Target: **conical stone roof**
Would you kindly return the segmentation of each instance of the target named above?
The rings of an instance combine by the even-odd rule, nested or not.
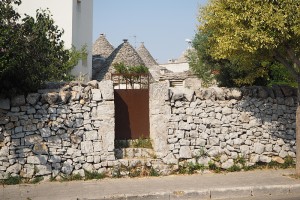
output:
[[[137,52],[142,59],[145,64],[145,66],[149,67],[151,66],[158,65],[158,64],[154,59],[150,53],[144,45],[144,43],[141,43],[141,45],[137,50]]]
[[[100,80],[106,79],[104,80],[110,79],[110,75],[115,72],[113,65],[117,63],[123,63],[127,66],[145,66],[145,64],[139,55],[136,51],[129,43],[126,39],[124,42],[116,48],[106,60],[105,65],[101,69],[96,76],[96,79],[102,81]]]
[[[95,55],[99,56],[103,58],[105,58],[109,57],[110,54],[114,51],[114,47],[109,43],[104,34],[100,34],[99,38],[96,40],[93,46],[93,55]]]

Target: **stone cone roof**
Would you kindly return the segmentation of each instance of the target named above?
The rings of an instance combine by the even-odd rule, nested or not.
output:
[[[145,66],[149,67],[151,66],[158,65],[158,64],[147,49],[144,45],[144,43],[142,43],[140,47],[137,50],[137,52],[142,59],[145,64]]]
[[[114,47],[109,43],[104,34],[100,34],[99,38],[96,40],[93,46],[93,55],[95,55],[99,56],[103,58],[105,58],[109,57],[110,54],[114,51]]]
[[[100,70],[96,76],[95,79],[100,80],[100,81],[105,79],[106,80],[110,79],[110,75],[115,72],[113,68],[113,65],[117,63],[123,63],[128,66],[141,66],[141,65],[145,66],[145,64],[139,55],[136,51],[129,43],[127,40],[123,40],[125,41],[115,49],[107,59],[106,58],[105,64]]]

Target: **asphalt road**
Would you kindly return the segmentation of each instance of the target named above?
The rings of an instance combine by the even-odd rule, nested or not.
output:
[[[218,199],[221,200],[300,200],[300,194],[290,194],[288,195],[272,196],[263,196],[257,197],[237,198],[233,198],[227,199],[229,198],[223,199]]]

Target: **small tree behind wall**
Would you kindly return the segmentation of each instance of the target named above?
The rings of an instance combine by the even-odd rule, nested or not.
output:
[[[69,80],[70,78],[69,72],[77,63],[79,58],[84,55],[84,51],[77,51],[73,48],[71,51],[64,48],[64,43],[61,38],[64,32],[57,27],[51,17],[49,10],[41,11],[37,11],[35,18],[27,15],[22,19],[18,13],[14,10],[13,5],[17,6],[21,4],[21,0],[2,0],[0,4],[0,86],[1,84],[0,93],[3,95],[13,95],[19,93],[25,93],[35,91],[47,81],[54,81]]]

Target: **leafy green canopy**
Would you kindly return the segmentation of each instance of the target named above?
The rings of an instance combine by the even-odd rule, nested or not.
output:
[[[252,68],[254,63],[271,62],[275,61],[279,62],[292,72],[295,78],[299,77],[300,69],[300,48],[299,44],[300,40],[300,0],[211,0],[207,6],[201,9],[199,17],[200,25],[198,29],[205,34],[214,33],[208,36],[208,53],[215,59],[227,59],[234,63],[237,63],[244,68]]]
[[[64,49],[64,43],[61,39],[63,32],[54,23],[49,11],[37,11],[35,18],[26,15],[22,20],[18,13],[14,10],[13,5],[21,5],[21,0],[2,0],[0,3],[0,83],[0,94],[13,95],[16,93],[24,93],[34,91],[47,81],[55,81],[64,80],[69,76],[68,74],[73,67],[77,64],[78,59],[74,62],[74,57],[79,56],[75,49],[69,50]]]
[[[281,64],[277,62],[270,62],[264,61],[260,63],[254,63],[252,67],[246,68],[238,63],[233,63],[227,59],[215,59],[206,51],[209,49],[208,44],[208,36],[204,35],[200,30],[195,36],[193,40],[192,45],[193,49],[189,50],[188,56],[187,56],[191,70],[202,80],[204,86],[209,86],[217,82],[218,86],[231,87],[238,87],[248,85],[269,85],[269,86],[278,84],[283,85],[288,85],[294,87],[296,87],[297,84],[287,69]]]

